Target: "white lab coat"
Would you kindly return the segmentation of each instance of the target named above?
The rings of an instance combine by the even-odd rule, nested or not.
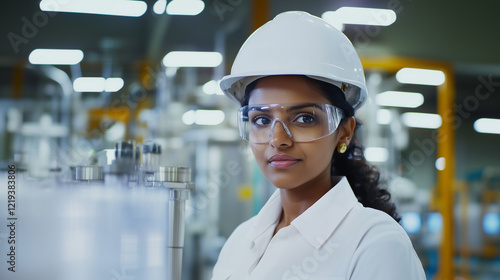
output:
[[[345,176],[339,183],[286,227],[280,229],[274,237],[272,235],[278,222],[282,209],[280,191],[276,191],[256,216],[241,224],[231,235],[224,246],[214,267],[212,280],[245,280],[249,279],[256,280],[338,280],[342,279],[359,280],[425,280],[425,275],[420,261],[406,233],[400,225],[384,212],[362,206],[357,200]]]

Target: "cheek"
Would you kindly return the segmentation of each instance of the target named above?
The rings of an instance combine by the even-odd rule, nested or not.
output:
[[[251,149],[254,156],[258,163],[260,164],[261,159],[265,156],[264,155],[266,145],[252,144],[250,144]]]
[[[308,157],[308,163],[312,164],[319,170],[324,170],[331,162],[334,153],[336,148],[335,144],[336,142],[336,135],[330,135],[332,136],[315,141],[314,145],[308,146],[304,152]]]

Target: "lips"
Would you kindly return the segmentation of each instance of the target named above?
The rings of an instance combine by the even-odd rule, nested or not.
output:
[[[291,156],[280,154],[276,154],[269,158],[269,164],[274,167],[276,168],[280,168],[281,169],[290,167],[294,165],[300,161],[300,159],[295,158]]]

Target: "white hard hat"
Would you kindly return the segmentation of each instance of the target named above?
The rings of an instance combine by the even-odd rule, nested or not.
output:
[[[245,89],[247,85],[259,78],[272,75],[305,75],[315,79],[336,85],[343,90],[350,105],[356,110],[364,103],[367,93],[363,69],[359,58],[352,44],[344,34],[322,19],[304,12],[294,11],[281,13],[258,29],[248,38],[239,51],[232,66],[231,74],[224,77],[220,82],[220,86],[224,93],[233,100],[240,103],[245,93]]]

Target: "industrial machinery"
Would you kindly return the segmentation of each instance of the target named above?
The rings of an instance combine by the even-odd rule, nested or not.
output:
[[[21,162],[12,162],[1,173],[2,182],[13,181],[15,186],[9,194],[6,189],[0,193],[0,251],[3,259],[9,251],[8,262],[2,261],[0,265],[0,279],[113,279],[117,280],[132,279],[160,279],[181,280],[185,219],[185,203],[195,186],[191,181],[191,169],[187,167],[159,166],[161,147],[154,142],[136,145],[132,142],[119,142],[113,150],[105,150],[94,154],[89,165],[72,166],[67,172],[61,169],[46,178],[31,178]],[[12,228],[4,226],[11,224]]]

